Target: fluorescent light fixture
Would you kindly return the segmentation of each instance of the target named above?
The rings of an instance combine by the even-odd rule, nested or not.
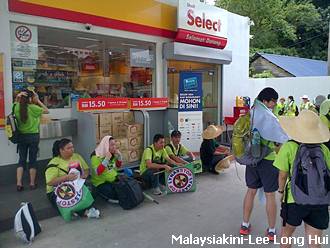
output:
[[[85,48],[89,48],[98,47],[98,44],[94,44],[90,45],[85,47]]]
[[[84,37],[77,37],[77,39],[84,40],[93,41],[100,42],[100,40],[92,38]]]
[[[39,46],[44,47],[50,47],[57,48],[60,46],[54,45],[40,44],[39,45]]]
[[[138,45],[134,44],[126,43],[121,43],[121,45],[126,46],[136,47]]]

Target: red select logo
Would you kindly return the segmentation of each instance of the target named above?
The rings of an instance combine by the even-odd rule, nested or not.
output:
[[[209,30],[213,30],[217,32],[220,32],[221,28],[221,23],[220,19],[216,21],[212,21],[211,19],[206,19],[204,11],[202,14],[202,17],[198,16],[195,17],[194,15],[194,11],[193,9],[189,9],[187,13],[187,15],[188,19],[187,24],[191,26],[195,26],[194,25],[199,28],[205,28]]]

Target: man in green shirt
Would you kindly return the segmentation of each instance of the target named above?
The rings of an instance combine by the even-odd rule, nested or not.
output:
[[[243,208],[243,221],[241,225],[240,232],[241,235],[249,235],[251,230],[250,218],[252,213],[254,200],[258,189],[263,188],[266,196],[266,208],[268,223],[268,227],[266,231],[266,235],[270,241],[274,241],[276,221],[276,216],[277,210],[275,197],[275,193],[278,189],[278,169],[273,166],[273,162],[275,158],[276,154],[274,150],[275,146],[274,142],[263,139],[262,134],[261,135],[261,144],[269,147],[269,153],[259,162],[255,166],[251,165],[246,165],[245,177],[246,185],[248,188],[244,199]],[[273,88],[267,87],[260,92],[257,98],[258,104],[263,107],[267,108],[266,112],[273,109],[276,104],[278,97],[278,93]],[[259,126],[263,128],[266,125],[271,125],[271,123],[265,123],[264,119],[258,120],[254,115],[254,111],[251,118],[255,118],[251,121],[259,120],[258,123],[253,123],[254,126]],[[256,105],[253,110],[256,111]]]
[[[279,177],[279,189],[278,191],[281,195],[282,208],[281,211],[281,216],[286,224],[282,228],[281,233],[281,237],[291,237],[295,231],[296,227],[301,225],[303,220],[305,224],[305,231],[306,237],[322,237],[322,230],[328,229],[329,219],[328,205],[306,205],[296,204],[291,189],[291,178],[293,174],[294,164],[299,147],[299,144],[319,144],[327,167],[330,171],[330,154],[329,149],[324,145],[322,143],[330,139],[330,133],[328,128],[323,124],[318,116],[314,112],[307,110],[303,110],[297,117],[291,118],[280,118],[280,123],[283,128],[292,139],[283,145],[280,150],[275,159],[274,166],[280,170]],[[320,247],[320,246],[312,242],[308,247]],[[291,247],[291,245],[283,245],[280,247]]]
[[[164,148],[165,142],[165,137],[160,134],[156,134],[153,139],[153,144],[145,149],[143,153],[140,165],[140,173],[143,179],[151,186],[153,190],[153,194],[158,195],[162,195],[162,192],[160,188],[159,177],[160,174],[158,173],[161,170],[171,171],[172,169],[171,165],[177,166],[181,166],[182,164],[174,161],[169,157]],[[161,186],[164,187],[164,185]]]
[[[165,149],[169,157],[176,162],[185,164],[187,163],[195,160],[195,158],[194,154],[187,149],[184,145],[180,144],[181,138],[181,132],[177,130],[173,130],[171,134],[171,142],[165,146]]]

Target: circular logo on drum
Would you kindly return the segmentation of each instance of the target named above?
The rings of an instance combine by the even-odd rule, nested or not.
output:
[[[56,201],[58,206],[64,208],[68,208],[72,207],[78,203],[81,200],[82,196],[82,190],[77,191],[72,183],[68,182],[65,182],[56,187],[55,192],[55,193],[57,197]]]
[[[192,171],[187,168],[177,168],[172,171],[168,176],[167,181],[167,185],[170,191],[174,193],[178,193],[187,192],[192,188],[194,181],[194,177]]]
[[[23,25],[19,26],[15,29],[15,35],[17,39],[21,42],[28,42],[30,41],[32,37],[32,33],[30,29],[27,27]]]

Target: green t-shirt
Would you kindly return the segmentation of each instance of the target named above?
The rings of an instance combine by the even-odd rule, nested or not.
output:
[[[39,133],[39,131],[40,119],[43,112],[42,108],[34,104],[28,104],[27,112],[28,116],[28,117],[25,123],[22,122],[20,116],[20,104],[15,102],[14,113],[17,119],[18,130],[22,133],[25,134],[30,134]]]
[[[147,169],[147,165],[146,161],[149,160],[155,161],[159,161],[159,163],[166,163],[161,161],[163,161],[167,158],[169,158],[169,157],[165,149],[161,149],[157,151],[155,150],[154,145],[151,145],[152,150],[152,152],[150,148],[146,148],[143,153],[140,165],[140,174],[142,175]]]
[[[268,146],[271,150],[271,152],[263,159],[268,160],[275,160],[276,154],[275,150],[275,146],[274,142],[268,141],[262,138],[261,139],[261,144],[264,145]]]
[[[273,112],[275,116],[276,114],[277,118],[279,116],[279,112],[283,109],[285,108],[285,104],[279,103],[277,103],[276,107],[275,105]]]
[[[330,122],[327,117],[321,114],[320,113],[320,117],[321,121],[329,128],[330,131]]]
[[[67,174],[61,170],[64,170],[68,172],[69,172],[69,164],[72,162],[79,162],[83,170],[85,170],[90,169],[85,161],[79,154],[75,153],[74,153],[70,159],[71,160],[65,160],[60,157],[59,156],[55,157],[49,161],[48,165],[57,165],[58,168],[54,167],[52,167],[46,170],[45,174],[46,180],[46,189],[47,193],[53,192],[54,191],[54,187],[52,186],[48,186],[48,183],[53,180],[53,179],[59,177],[64,176]]]
[[[187,155],[187,154],[189,151],[184,145],[180,144],[179,143],[179,147],[178,149],[174,146],[172,142],[171,143],[165,146],[165,149],[168,155],[171,156],[169,155],[177,156],[181,157]],[[171,145],[173,147],[173,151],[171,147]]]
[[[288,116],[295,116],[296,109],[296,105],[295,102],[291,102],[287,104],[286,103],[285,110],[285,115]]]
[[[280,170],[286,172],[288,172],[290,166],[290,175],[292,176],[293,165],[299,146],[297,143],[290,141],[282,145],[282,147],[277,155],[273,165]],[[326,162],[329,169],[330,169],[330,152],[328,148],[324,145],[322,143],[321,148]],[[289,179],[289,177],[287,181],[288,185],[288,203],[294,203],[294,201],[291,190],[291,183],[288,183]],[[285,199],[283,196],[283,200]]]
[[[104,159],[104,157],[99,157],[95,155],[94,154],[91,158],[91,180],[92,184],[96,187],[104,183],[109,182],[111,183],[115,181],[118,174],[117,169],[115,163],[116,165],[117,158],[115,157],[109,161],[109,163],[105,171],[99,175],[97,173],[97,169],[100,165]]]

